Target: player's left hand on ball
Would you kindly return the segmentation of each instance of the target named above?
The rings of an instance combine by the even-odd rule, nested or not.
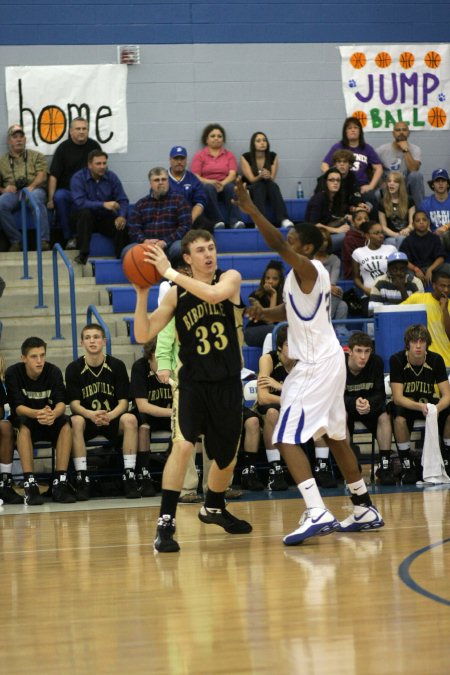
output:
[[[170,267],[170,263],[166,255],[161,247],[157,244],[147,244],[148,251],[144,255],[145,260],[153,264],[161,275],[163,276],[167,269]]]

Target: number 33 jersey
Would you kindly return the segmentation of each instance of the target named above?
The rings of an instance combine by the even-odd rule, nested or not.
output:
[[[179,359],[182,364],[178,375],[180,382],[189,380],[202,381],[215,381],[240,376],[242,357],[238,333],[242,334],[242,327],[243,305],[235,305],[229,300],[225,300],[216,304],[212,304],[202,300],[178,286],[177,289],[177,307],[175,313],[175,323],[180,346]],[[223,272],[217,269],[211,284],[217,283]]]

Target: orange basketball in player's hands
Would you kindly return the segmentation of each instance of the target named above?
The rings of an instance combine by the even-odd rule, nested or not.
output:
[[[158,271],[157,268],[144,257],[145,252],[149,252],[146,244],[137,244],[128,250],[125,255],[122,262],[123,270],[125,275],[130,282],[142,288],[147,288],[156,284],[161,280],[162,276]]]

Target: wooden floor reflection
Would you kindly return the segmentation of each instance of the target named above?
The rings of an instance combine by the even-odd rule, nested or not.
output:
[[[196,505],[179,508],[178,537],[182,549],[180,554],[155,555],[151,546],[158,507],[42,513],[9,514],[5,508],[0,520],[2,535],[1,565],[2,595],[0,622],[2,672],[6,675],[69,673],[76,675],[129,673],[212,674],[281,673],[367,675],[389,673],[447,674],[450,669],[450,534],[448,489],[378,495],[376,501],[387,523],[381,531],[348,535],[336,534],[308,542],[301,547],[285,548],[280,536],[296,526],[302,504],[298,499],[234,503],[231,511],[253,522],[254,533],[236,538],[199,522]],[[349,514],[349,500],[343,496],[326,500],[340,520]]]

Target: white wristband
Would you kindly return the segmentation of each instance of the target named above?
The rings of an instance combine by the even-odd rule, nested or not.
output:
[[[169,267],[166,271],[163,276],[168,280],[173,282],[176,283],[176,279],[178,278],[179,274],[178,272],[171,267]]]

